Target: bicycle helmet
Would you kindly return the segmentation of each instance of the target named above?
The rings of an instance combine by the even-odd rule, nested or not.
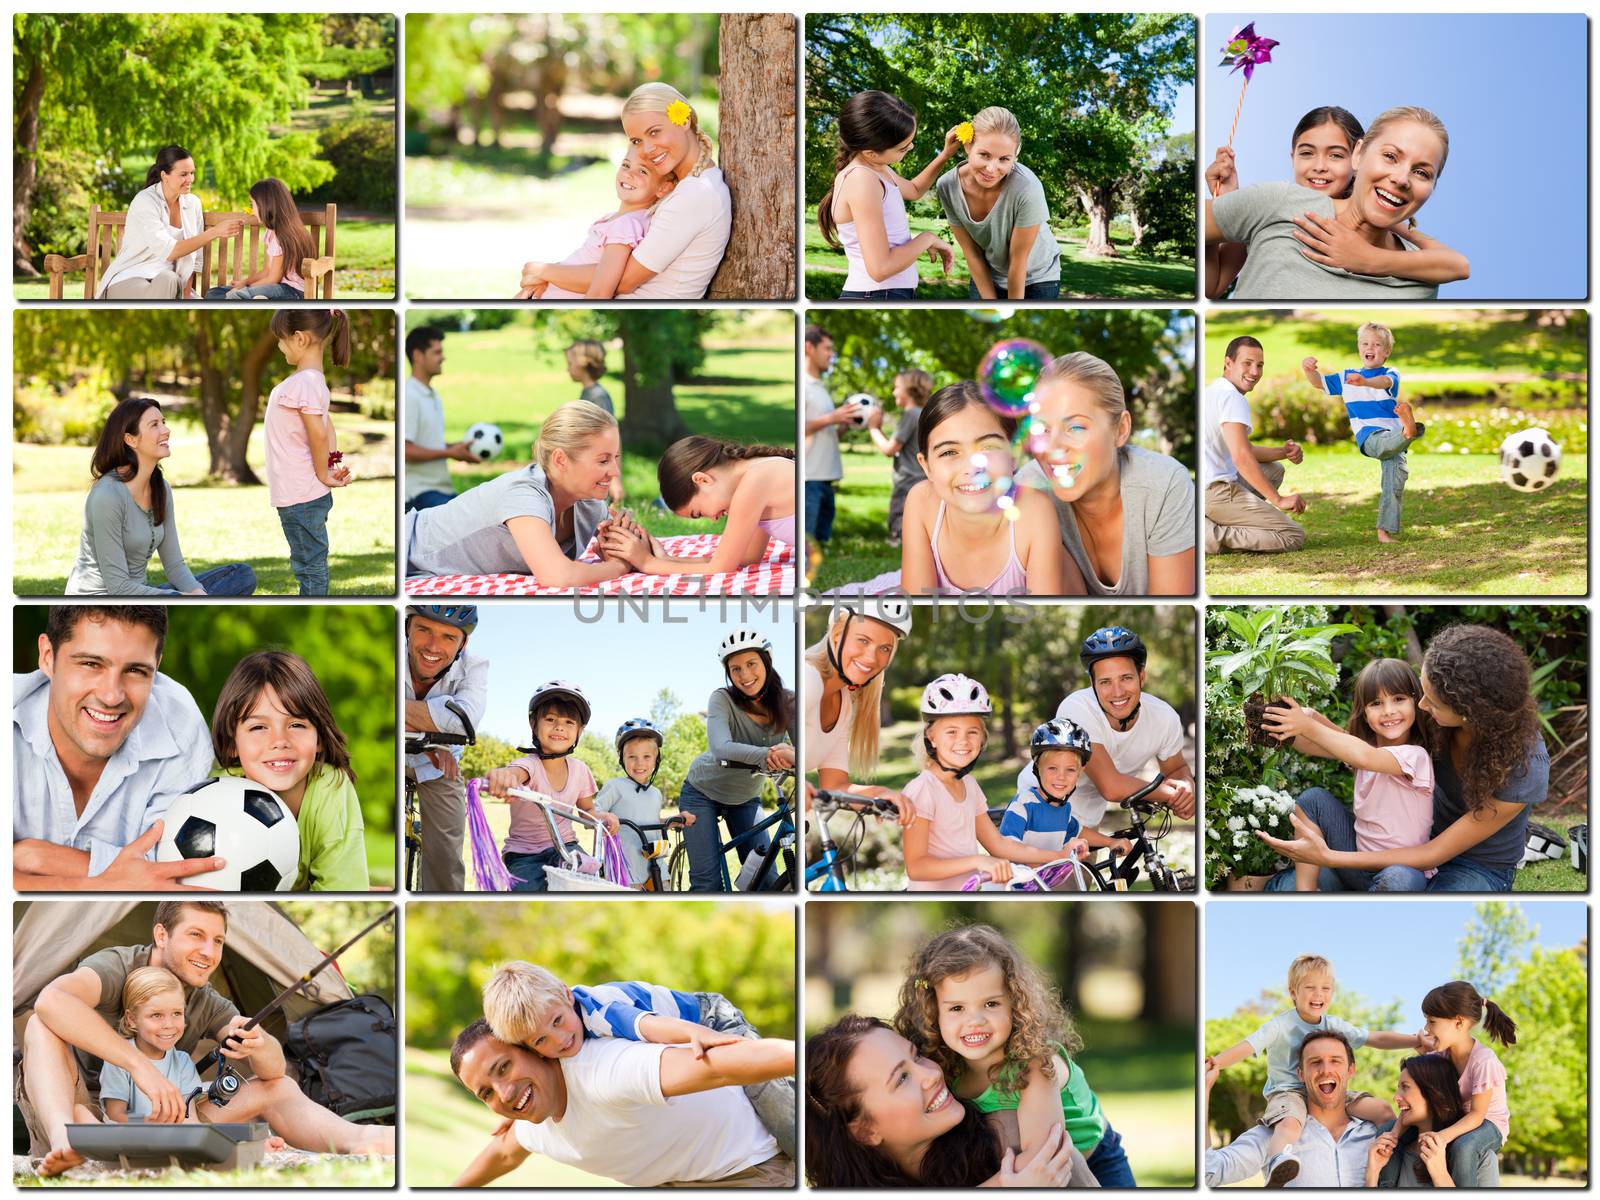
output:
[[[1147,660],[1147,649],[1138,635],[1122,626],[1109,626],[1095,630],[1084,643],[1080,652],[1080,660],[1090,675],[1090,684],[1093,691],[1093,666],[1104,659],[1125,657],[1131,659],[1139,671],[1144,671]],[[1138,717],[1142,702],[1137,702],[1125,718],[1112,718],[1096,694],[1096,702],[1107,717],[1116,720],[1120,731],[1126,732]]]
[[[719,661],[725,666],[728,659],[735,654],[752,650],[765,653],[770,658],[772,654],[772,645],[769,639],[757,630],[749,626],[739,626],[726,635],[719,644],[717,652]]]
[[[1082,764],[1087,764],[1092,754],[1091,736],[1080,726],[1067,718],[1057,718],[1040,724],[1034,731],[1030,741],[1030,752],[1035,765],[1045,752],[1053,750],[1071,750],[1077,753]]]
[[[892,629],[897,639],[909,636],[912,629],[912,607],[909,601],[903,598],[889,596],[871,597],[870,605],[865,597],[856,597],[836,602],[836,610],[846,612],[846,619],[841,629],[840,642],[848,633],[850,621],[860,619],[875,621]],[[830,637],[826,642],[829,662],[843,680],[846,690],[853,692],[868,685],[877,678],[876,674],[860,684],[852,682],[845,671],[834,642]]]
[[[407,615],[419,616],[456,627],[469,635],[474,631],[478,623],[478,610],[476,605],[453,605],[432,604],[428,605],[411,605],[407,607]]]
[[[992,705],[987,692],[982,684],[962,674],[944,674],[932,681],[924,690],[920,705],[920,711],[924,718],[931,721],[940,717],[965,715],[986,716],[992,714]],[[977,766],[977,757],[962,768],[951,768],[943,764],[925,730],[923,736],[923,745],[930,761],[943,770],[950,771],[957,780],[962,779]]]
[[[626,767],[623,761],[623,753],[628,742],[639,738],[646,737],[653,739],[659,750],[664,744],[664,737],[660,729],[651,721],[645,718],[630,718],[619,727],[614,740],[619,765],[626,771]],[[636,791],[645,791],[651,786],[661,764],[659,752],[657,760],[648,780],[643,785],[634,780]]]
[[[559,699],[572,703],[579,711],[579,737],[590,721],[592,709],[579,685],[560,680],[553,680],[537,687],[530,699],[528,709],[531,724],[536,710],[543,704],[549,701]],[[573,751],[569,750],[560,754],[546,753],[539,744],[537,732],[534,728],[531,739],[531,750],[541,759],[564,757]]]

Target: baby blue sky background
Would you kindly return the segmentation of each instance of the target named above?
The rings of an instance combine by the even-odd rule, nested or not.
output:
[[[482,729],[497,736],[526,745],[528,700],[535,687],[554,678],[578,684],[590,700],[593,716],[589,729],[609,741],[623,721],[634,716],[647,717],[659,690],[670,687],[686,712],[704,711],[710,693],[727,683],[715,652],[720,641],[733,627],[746,623],[767,635],[774,645],[774,663],[787,688],[794,689],[795,642],[792,604],[766,603],[760,610],[731,597],[724,612],[721,600],[709,598],[702,612],[699,601],[649,602],[648,615],[613,598],[556,604],[481,605],[479,626],[470,639],[468,651],[491,660],[489,703]]]
[[[1205,110],[1198,154],[1203,169],[1227,139],[1243,76],[1220,67],[1221,49],[1234,29],[1254,19],[1257,34],[1281,42],[1250,81],[1234,142],[1241,185],[1291,179],[1290,138],[1301,115],[1318,106],[1340,104],[1367,126],[1385,108],[1406,104],[1427,107],[1444,121],[1451,142],[1448,162],[1418,220],[1420,229],[1468,255],[1472,278],[1440,288],[1440,299],[1580,299],[1587,293],[1588,109],[1587,21],[1583,14],[1295,15],[1269,14],[1207,16],[1202,27],[1200,61]]]
[[[1212,902],[1205,907],[1205,1016],[1223,1017],[1267,989],[1283,993],[1283,1007],[1288,1007],[1287,971],[1294,958],[1303,953],[1318,953],[1331,960],[1335,971],[1335,996],[1330,1011],[1338,1016],[1340,991],[1357,991],[1371,1001],[1400,1000],[1406,1021],[1422,1022],[1420,1002],[1429,989],[1458,977],[1458,943],[1474,916],[1477,901],[1437,901],[1419,899],[1402,901]],[[1549,950],[1571,948],[1587,935],[1587,909],[1582,901],[1521,902],[1519,906],[1538,931],[1533,944]]]

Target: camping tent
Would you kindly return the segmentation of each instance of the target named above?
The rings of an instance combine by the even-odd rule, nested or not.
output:
[[[105,947],[150,944],[156,902],[98,901],[27,901],[14,904],[13,971],[14,1046],[21,1046],[23,1028],[40,992],[50,981],[74,969],[83,958]],[[334,946],[318,949],[275,903],[254,901],[228,902],[228,931],[221,963],[210,984],[247,1016],[266,1006],[281,990],[304,975]],[[336,964],[331,964],[262,1025],[281,1041],[290,1023],[327,1004],[353,995]],[[196,1058],[210,1048],[209,1041],[197,1047]]]

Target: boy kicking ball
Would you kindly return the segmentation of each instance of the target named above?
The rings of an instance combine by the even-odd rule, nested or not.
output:
[[[1381,463],[1381,491],[1377,527],[1378,541],[1392,543],[1399,531],[1403,493],[1408,475],[1407,448],[1424,433],[1426,427],[1415,420],[1411,404],[1399,399],[1399,373],[1384,365],[1393,349],[1393,333],[1385,326],[1368,322],[1358,329],[1358,349],[1362,368],[1326,375],[1321,374],[1315,357],[1306,357],[1301,365],[1311,386],[1343,399],[1359,451]]]

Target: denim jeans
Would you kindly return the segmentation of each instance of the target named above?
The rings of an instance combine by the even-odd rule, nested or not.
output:
[[[254,595],[257,585],[257,578],[253,569],[248,563],[232,563],[198,573],[195,577],[207,596],[237,597]],[[180,589],[168,583],[159,585],[163,590],[176,592]]]
[[[910,300],[915,298],[915,287],[907,288],[894,288],[865,291],[841,291],[838,298],[842,300]]]
[[[441,506],[448,503],[455,498],[455,493],[438,490],[430,490],[421,493],[405,502],[403,511],[422,510]]]
[[[730,840],[750,830],[762,819],[759,798],[736,804],[726,804],[710,799],[685,780],[681,788],[678,802],[680,811],[694,814],[695,822],[683,831],[690,858],[690,890],[697,892],[716,892],[724,890],[719,860],[721,856],[718,817],[726,823]],[[741,864],[751,852],[765,851],[769,840],[764,833],[739,845],[739,857]]]
[[[1058,279],[1025,284],[1024,301],[1055,300],[1060,299],[1060,284]],[[968,298],[974,300],[983,300],[975,282],[969,281]],[[997,299],[1008,300],[1008,296],[1001,294]],[[1001,289],[996,284],[997,292]]]
[[[546,867],[561,866],[563,859],[560,850],[553,846],[547,850],[531,853],[504,851],[501,859],[511,874],[516,877],[510,889],[514,892],[541,892],[549,890],[546,874]],[[578,850],[577,845],[568,845],[568,850]]]
[[[1379,460],[1381,468],[1381,489],[1377,528],[1392,534],[1399,533],[1403,494],[1408,475],[1407,449],[1414,439],[1407,438],[1402,429],[1378,430],[1368,435],[1359,450],[1365,456]]]
[[[825,545],[830,541],[835,514],[835,482],[806,480],[805,485],[805,533],[816,538],[819,544]]]
[[[291,568],[300,585],[299,594],[303,596],[322,596],[328,594],[328,572],[327,559],[329,546],[326,525],[333,503],[332,492],[317,499],[277,508],[279,519],[289,546]]]
[[[1087,1164],[1102,1188],[1133,1188],[1138,1186],[1123,1148],[1120,1136],[1108,1123],[1101,1140],[1087,1157]]]
[[[304,300],[304,291],[281,282],[274,284],[263,284],[234,288],[224,286],[209,288],[203,297],[208,301],[225,300]]]
[[[778,1143],[781,1151],[793,1158],[797,1155],[796,1100],[794,1079],[785,1077],[743,1087],[743,1091],[763,1125]],[[735,1034],[741,1037],[755,1039],[761,1036],[742,1011],[720,993],[695,993],[700,1007],[699,1024],[714,1031]]]
[[[1481,1125],[1452,1141],[1447,1148],[1447,1166],[1458,1187],[1495,1188],[1500,1187],[1499,1154],[1503,1139],[1498,1128],[1486,1120]]]

